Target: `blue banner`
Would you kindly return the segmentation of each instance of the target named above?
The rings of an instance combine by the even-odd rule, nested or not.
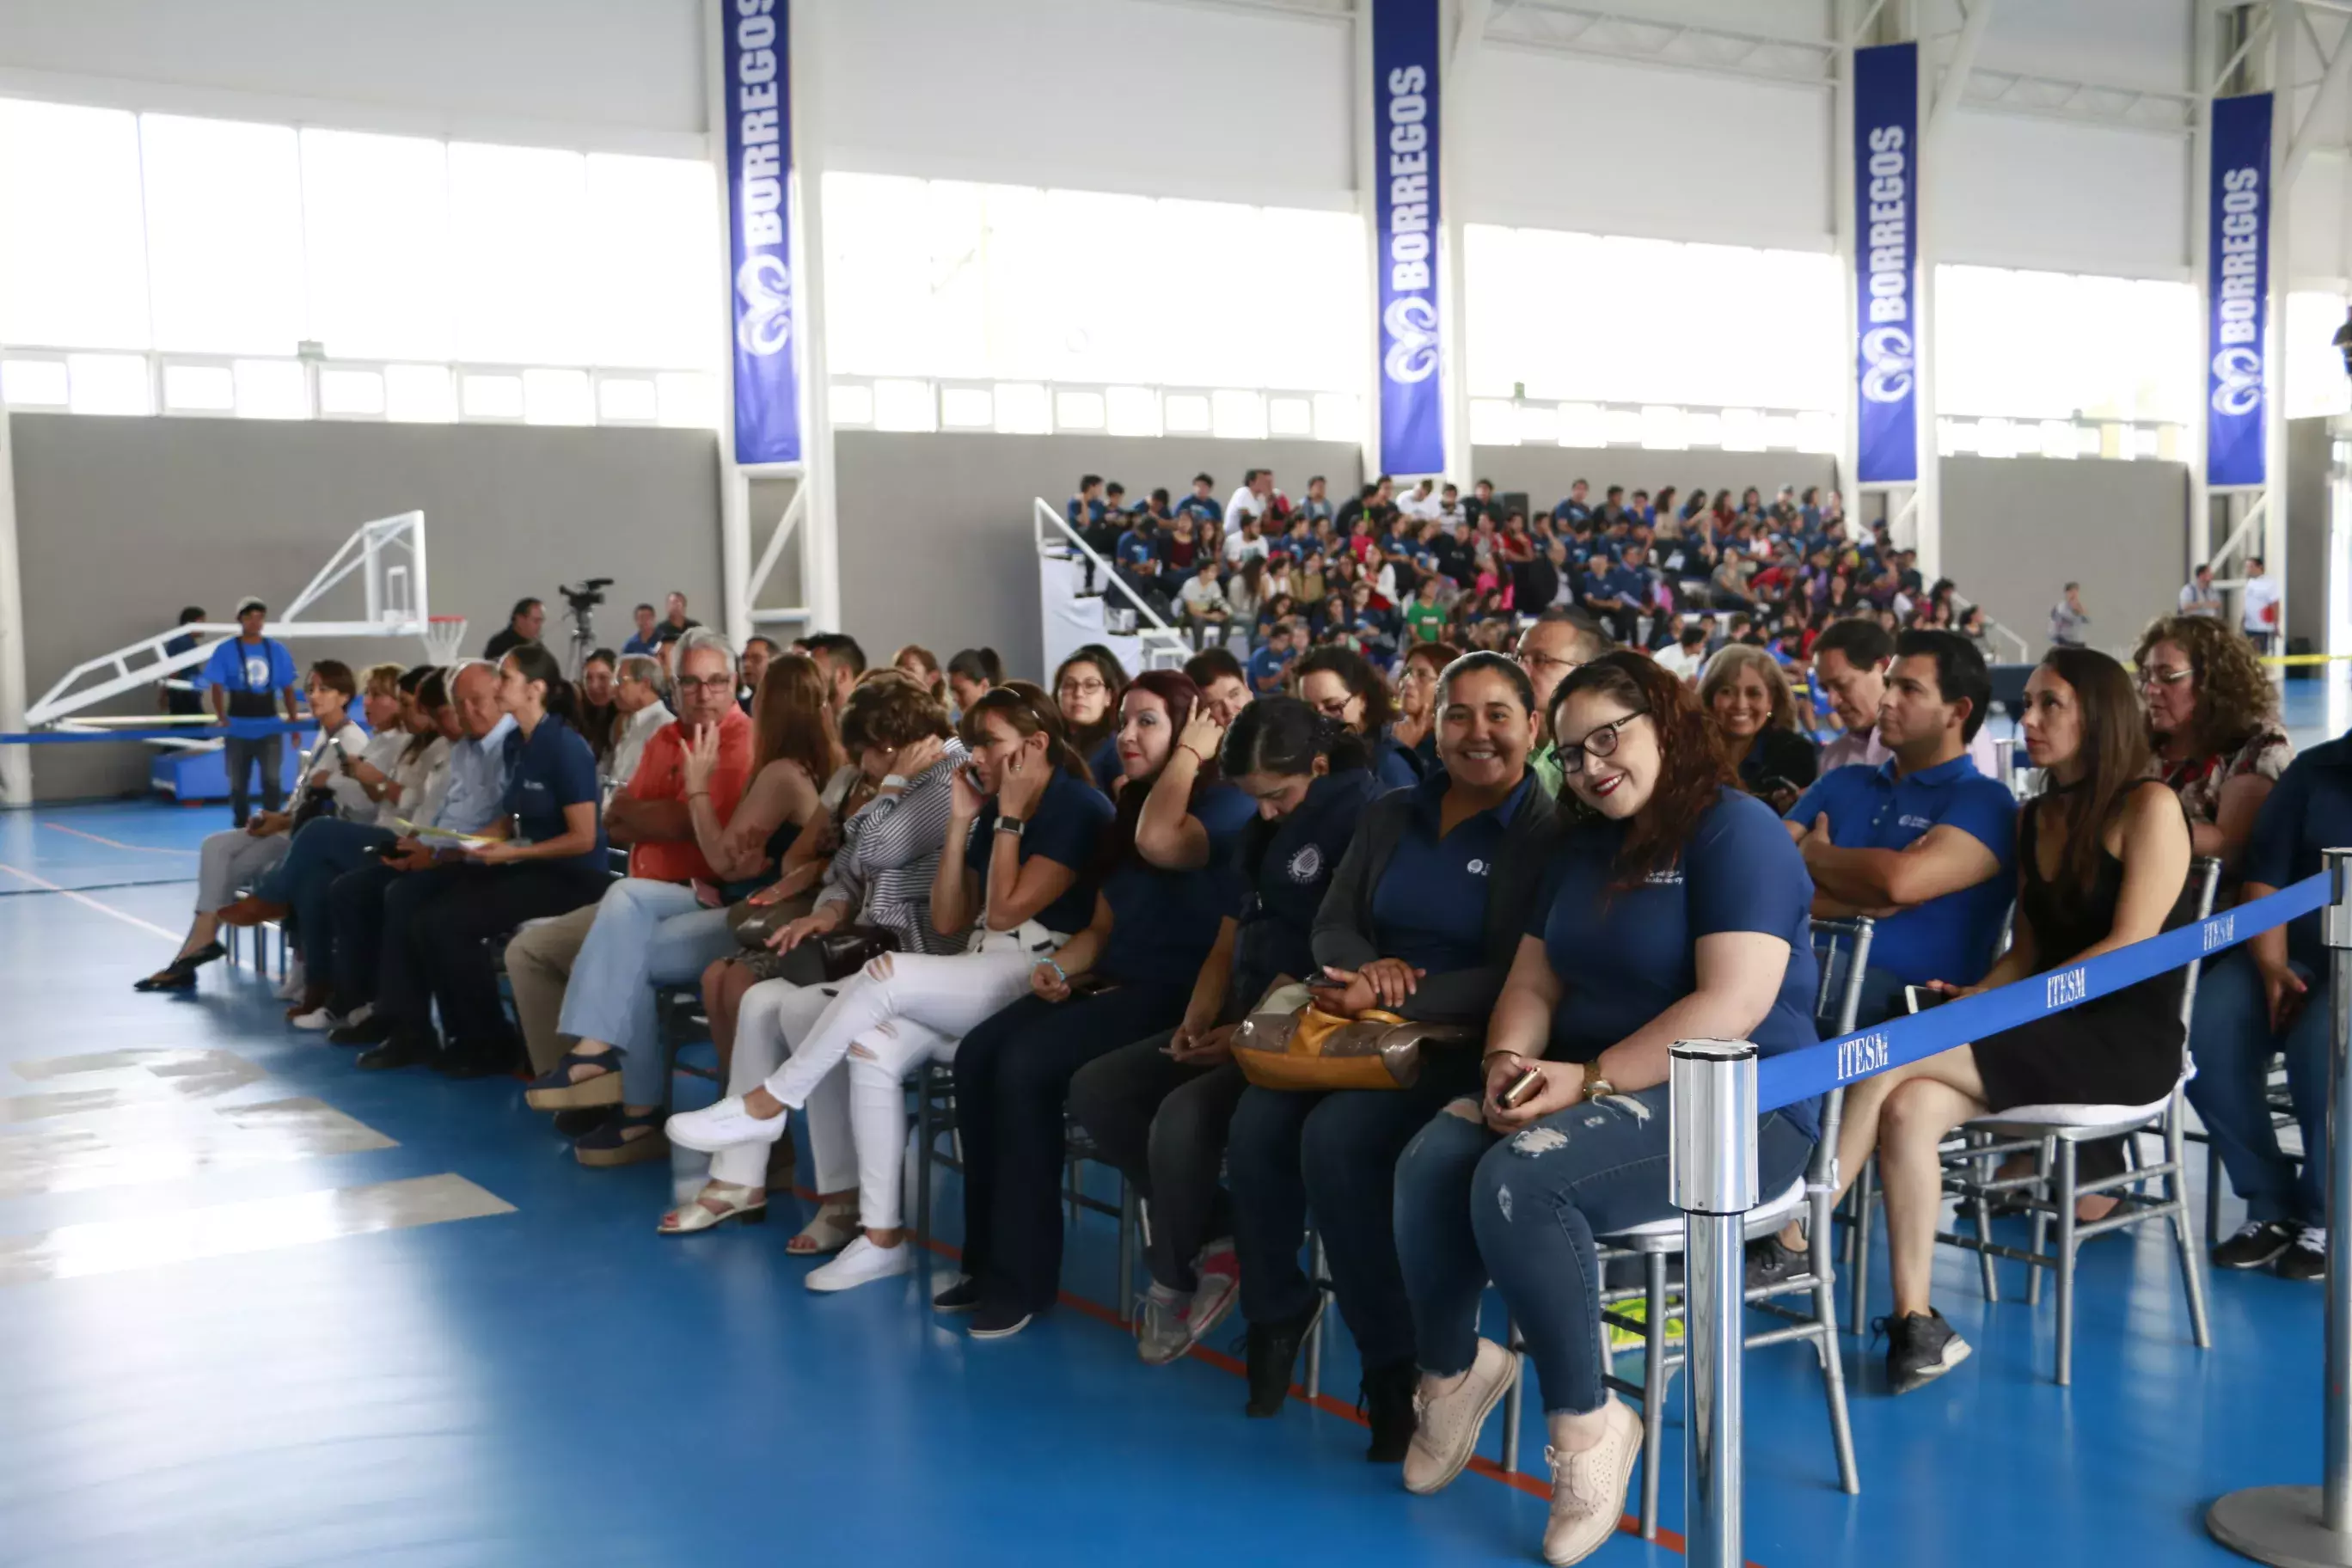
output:
[[[742,464],[793,462],[801,458],[800,392],[793,342],[796,304],[791,268],[790,203],[789,51],[786,0],[731,0],[733,16],[722,47],[723,85],[727,106],[727,188],[732,288],[734,458]]]
[[[1856,48],[1854,52],[1854,170],[1858,426],[1856,482],[1863,484],[1915,484],[1918,479],[1916,258],[1918,71],[1916,42]]]
[[[1381,469],[1398,476],[1439,475],[1444,468],[1444,420],[1436,271],[1440,248],[1438,85],[1438,0],[1372,0],[1373,120],[1377,150],[1374,237],[1379,280],[1379,443]]]
[[[2271,188],[2272,94],[2265,92],[2216,99],[2212,103],[2208,267],[2209,354],[2207,480],[2210,486],[2259,486],[2266,483],[2266,296]]]
[[[1764,1058],[1758,1066],[1758,1108],[1765,1111],[1817,1097],[1866,1077],[1994,1035],[2045,1015],[2063,1011],[2221,952],[2332,902],[2332,879],[2324,871],[2262,899],[2077,964],[2049,972],[1808,1048]]]

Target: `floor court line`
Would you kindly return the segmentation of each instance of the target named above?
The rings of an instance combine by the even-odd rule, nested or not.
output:
[[[0,862],[0,871],[15,876],[49,892],[56,893],[114,919],[175,943],[184,940],[182,934],[172,931],[73,889],[66,888],[5,862]]]
[[[446,1173],[72,1225],[21,1237],[0,1237],[0,1287],[140,1270],[205,1258],[258,1253],[362,1234],[515,1213],[514,1206],[459,1175]]]
[[[1548,1501],[1552,1490],[1549,1480],[1524,1472],[1511,1471],[1481,1456],[1474,1456],[1468,1468],[1472,1472]],[[1329,1394],[1318,1394],[1310,1400],[1302,1384],[1292,1384],[1289,1396],[1321,1413],[1369,1428],[1369,1421],[1353,1408]],[[1057,1304],[1130,1334],[1132,1329],[1112,1310],[1065,1289],[1057,1293]],[[1246,1368],[1241,1361],[1204,1345],[1195,1344],[1189,1356],[1236,1378],[1246,1377]],[[1685,1553],[1685,1537],[1661,1525],[1654,1543],[1678,1554]],[[951,1261],[961,1262],[961,1247],[933,1237],[927,1243],[932,1252]],[[1621,1516],[1619,1532],[1639,1539],[1639,1520],[1633,1513]],[[816,1192],[795,1184],[790,1190],[793,1196],[814,1205],[823,1201]],[[1750,1560],[1744,1568],[1763,1568]]]
[[[52,821],[45,821],[39,825],[52,830],[79,837],[110,847],[134,852],[182,856],[196,855],[198,851],[185,848],[141,845],[118,840]]]

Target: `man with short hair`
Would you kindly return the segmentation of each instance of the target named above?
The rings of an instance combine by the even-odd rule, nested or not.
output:
[[[1273,487],[1273,478],[1271,469],[1250,468],[1245,470],[1244,481],[1225,504],[1224,516],[1228,527],[1237,529],[1244,519],[1258,520],[1263,518],[1267,509]]]
[[[1568,496],[1554,506],[1551,514],[1554,524],[1573,524],[1591,520],[1591,510],[1588,500],[1589,486],[1587,479],[1579,477],[1572,483]]]
[[[1403,611],[1402,619],[1410,638],[1413,643],[1433,643],[1442,641],[1447,630],[1448,615],[1440,599],[1443,590],[1442,579],[1431,574],[1415,583],[1413,594]]]
[[[538,598],[526,597],[517,601],[511,610],[507,626],[490,637],[484,647],[483,658],[494,663],[500,660],[516,647],[540,641],[545,619],[545,607]]]
[[[1082,476],[1076,494],[1066,503],[1066,516],[1072,528],[1081,533],[1103,522],[1107,508],[1103,494],[1104,480],[1101,476],[1092,473]]]
[[[773,657],[782,650],[766,636],[755,635],[746,640],[740,660],[740,688],[737,698],[738,705],[747,715],[752,712],[760,687]]]
[[[2280,591],[2277,581],[2266,575],[2265,563],[2261,557],[2250,557],[2246,563],[2246,576],[2242,594],[2241,621],[2242,633],[2253,643],[2258,655],[2267,656],[2273,653],[2279,618]]]
[[[1291,663],[1304,651],[1307,628],[1297,618],[1286,616],[1276,621],[1270,629],[1265,645],[1252,656],[1248,665],[1249,683],[1255,697],[1281,695]]]
[[[249,817],[249,773],[259,767],[263,810],[276,813],[283,804],[283,731],[280,727],[280,701],[287,722],[298,718],[297,668],[289,652],[279,643],[262,635],[268,611],[260,598],[247,595],[236,607],[239,636],[218,642],[194,681],[208,697],[215,721],[226,728],[222,752],[236,826],[246,826]]]
[[[688,616],[688,597],[681,592],[673,591],[667,595],[665,617],[655,629],[655,639],[657,644],[670,644],[702,624]]]
[[[1606,626],[1618,642],[1629,644],[1634,640],[1638,611],[1617,575],[1612,560],[1606,552],[1595,550],[1587,559],[1578,600],[1585,611]]]
[[[2079,583],[2070,582],[2064,584],[2062,601],[2052,609],[2050,618],[2050,638],[2053,647],[2063,648],[2080,648],[2086,646],[2085,636],[2092,619],[2082,603]],[[1901,616],[1905,612],[1898,603],[1896,613]]]
[[[1194,574],[1184,582],[1178,603],[1183,627],[1197,647],[1204,649],[1221,644],[1232,621],[1232,610],[1218,579],[1219,563],[1214,557],[1202,555],[1196,563]]]
[[[534,1110],[588,1110],[619,1102],[622,1114],[582,1131],[572,1148],[580,1164],[599,1167],[636,1163],[668,1152],[657,1124],[664,1087],[654,986],[688,982],[735,946],[719,909],[709,921],[679,921],[701,908],[693,884],[723,880],[700,849],[695,822],[701,800],[722,832],[750,784],[752,724],[735,703],[737,660],[722,636],[702,628],[679,641],[674,685],[679,718],[654,734],[629,784],[605,809],[609,840],[629,847],[629,872],[594,904],[521,930],[506,947],[507,967],[535,1080],[526,1098]],[[702,789],[689,794],[685,762],[706,731],[716,730],[718,763]],[[580,1087],[618,1072],[624,1084],[579,1093]]]
[[[1474,523],[1480,518],[1498,515],[1501,509],[1494,495],[1494,485],[1490,479],[1481,478],[1475,481],[1471,498],[1465,503],[1466,516]]]
[[[199,683],[171,678],[158,682],[159,711],[176,716],[194,717],[203,714],[205,709],[205,698],[196,688]],[[197,648],[199,639],[194,633],[184,632],[166,640],[163,649],[166,657],[174,657]],[[188,605],[180,612],[176,624],[182,627],[202,623],[207,618],[202,606]]]
[[[1213,495],[1214,479],[1206,472],[1195,475],[1191,493],[1176,505],[1177,513],[1190,513],[1197,522],[1218,524],[1223,521],[1223,510]]]
[[[614,700],[618,718],[604,777],[608,790],[628,785],[646,746],[654,733],[672,721],[673,717],[663,700],[663,682],[660,663],[650,655],[624,655],[615,671]]]
[[[1318,475],[1310,478],[1300,509],[1306,520],[1311,524],[1325,522],[1333,518],[1333,507],[1328,497],[1326,476]]]
[[[1694,622],[1682,628],[1675,644],[1660,650],[1655,656],[1660,666],[1686,682],[1695,683],[1705,664],[1707,633],[1698,623]]]
[[[1113,562],[1121,582],[1155,615],[1166,619],[1171,612],[1168,595],[1160,582],[1162,546],[1152,521],[1148,517],[1135,519],[1133,526],[1120,532],[1114,544]]]
[[[1221,547],[1222,559],[1228,569],[1238,572],[1251,558],[1265,559],[1269,553],[1269,543],[1260,536],[1257,518],[1245,515],[1239,520],[1238,525],[1226,534]]]
[[[1435,493],[1435,480],[1424,476],[1417,482],[1412,489],[1395,502],[1398,510],[1404,516],[1418,521],[1440,521],[1442,504]]]
[[[837,715],[868,666],[861,647],[853,637],[836,633],[814,633],[801,638],[796,645],[816,662],[829,694],[828,704]]]
[[[1844,731],[1821,749],[1820,770],[1822,775],[1849,765],[1880,766],[1893,756],[1892,749],[1877,734],[1878,715],[1886,689],[1886,677],[1895,655],[1896,639],[1874,621],[1853,616],[1826,626],[1812,645],[1813,673]],[[1981,722],[1974,726],[1966,749],[1979,773],[2001,782],[1996,747],[1989,727]]]
[[[1230,728],[1237,715],[1254,700],[1245,670],[1233,654],[1222,646],[1203,650],[1186,662],[1183,672],[1200,689],[1202,699],[1222,725]]]
[[[635,606],[633,613],[635,631],[623,645],[621,653],[655,656],[661,641],[656,633],[657,613],[651,604],[640,603]]]
[[[2181,590],[2179,598],[2179,613],[2184,616],[2220,618],[2224,612],[2221,595],[2213,585],[2211,565],[2201,562],[2194,570],[2191,582]]]
[[[1534,688],[1541,743],[1528,757],[1528,766],[1536,772],[1549,792],[1558,794],[1564,773],[1549,721],[1550,700],[1561,682],[1578,668],[1609,651],[1612,644],[1595,618],[1573,608],[1547,610],[1520,636],[1515,657]]]

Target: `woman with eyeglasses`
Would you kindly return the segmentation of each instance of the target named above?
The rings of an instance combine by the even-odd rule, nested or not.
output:
[[[1767,1056],[1816,1044],[1811,1012],[1818,975],[1809,936],[1811,886],[1800,854],[1769,808],[1737,791],[1702,707],[1682,681],[1643,655],[1613,651],[1582,666],[1559,683],[1550,710],[1566,778],[1562,841],[1522,928],[1486,1035],[1482,1080],[1420,1130],[1395,1169],[1397,1241],[1415,1331],[1417,1424],[1403,1468],[1407,1489],[1429,1494],[1450,1483],[1470,1461],[1484,1421],[1518,1375],[1519,1354],[1477,1333],[1481,1295],[1491,1279],[1508,1303],[1537,1371],[1549,1433],[1553,1490],[1543,1554],[1554,1565],[1580,1562],[1615,1534],[1642,1436],[1642,1421],[1608,1392],[1599,1322],[1597,1237],[1670,1215],[1668,1057],[1676,1039],[1749,1039]],[[1819,1132],[1814,1103],[1763,1115],[1756,1137],[1760,1190],[1778,1194],[1801,1174]]]
[[[1388,729],[1393,704],[1385,680],[1361,654],[1343,647],[1328,646],[1309,651],[1292,667],[1298,696],[1318,713],[1345,726],[1365,742],[1373,775],[1383,788],[1409,788],[1421,777]]]
[[[1414,771],[1417,781],[1436,769],[1436,694],[1443,671],[1462,651],[1444,642],[1415,643],[1407,652],[1400,671],[1397,689],[1398,714],[1390,730],[1391,736]]]
[[[1083,645],[1055,669],[1052,691],[1070,743],[1086,761],[1094,783],[1107,795],[1112,795],[1120,775],[1118,751],[1120,707],[1128,680],[1127,673],[1115,654],[1098,645]]]
[[[2247,642],[2209,616],[2169,616],[2152,622],[2141,637],[2134,658],[2155,753],[2164,782],[2179,795],[2190,821],[2194,853],[2221,859],[2225,879],[2233,880],[2260,807],[2295,753],[2278,720],[2278,691]]]
[[[1438,771],[1411,789],[1390,793],[1366,809],[1316,920],[1311,937],[1317,1008],[1352,1018],[1377,1010],[1418,1022],[1479,1026],[1494,1005],[1557,838],[1557,805],[1528,765],[1537,732],[1533,687],[1519,666],[1497,653],[1472,653],[1447,668],[1438,694]],[[1391,1223],[1396,1157],[1438,1107],[1477,1086],[1474,1047],[1424,1048],[1416,1081],[1406,1089],[1301,1092],[1251,1086],[1231,1123],[1228,1159],[1247,1337],[1248,1414],[1265,1418],[1284,1409],[1297,1353],[1324,1304],[1320,1290],[1298,1266],[1299,1240],[1310,1208],[1325,1247],[1337,1302],[1360,1351],[1373,1462],[1402,1460],[1413,1428],[1413,1329]]]

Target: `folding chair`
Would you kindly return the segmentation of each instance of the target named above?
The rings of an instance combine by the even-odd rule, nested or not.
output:
[[[1977,1226],[1972,1237],[1938,1231],[1937,1241],[1980,1254],[1988,1300],[2000,1300],[1991,1260],[2000,1257],[2030,1265],[2028,1304],[2040,1303],[2042,1269],[2057,1274],[2056,1383],[2071,1384],[2076,1252],[2082,1242],[2112,1231],[2162,1220],[2172,1226],[2196,1346],[2210,1349],[2210,1340],[2200,1256],[2185,1187],[2185,1084],[2195,1069],[2184,1053],[2182,1072],[2169,1094],[2158,1102],[2135,1107],[2090,1105],[2013,1108],[1970,1122],[1961,1131],[1969,1136],[1948,1158],[1943,1188],[1970,1208]],[[2032,1247],[2021,1250],[1990,1241],[1990,1209],[1994,1197],[2018,1194],[2033,1217]],[[2077,1177],[2077,1155],[2083,1142],[2124,1136],[2130,1159],[2124,1173],[2086,1183]],[[2219,881],[2220,861],[2203,857],[2193,866],[2199,920],[2210,913]],[[2037,1163],[2033,1175],[2013,1178],[1975,1174],[2006,1154],[2030,1152]],[[2116,1210],[2095,1223],[2076,1219],[2077,1198],[2109,1194],[2117,1199]],[[2145,1131],[2164,1139],[2165,1157],[2156,1164],[2137,1163],[2137,1139]],[[2192,1011],[2201,959],[2187,966],[2181,1013],[2184,1029]],[[2057,1228],[2056,1251],[2043,1250],[2052,1220]],[[2143,1190],[2153,1183],[2160,1194],[2148,1198]]]
[[[1861,1490],[1838,1342],[1830,1202],[1837,1183],[1836,1151],[1843,1092],[1838,1089],[1826,1099],[1821,1137],[1802,1175],[1747,1216],[1745,1234],[1752,1241],[1775,1234],[1801,1209],[1809,1212],[1808,1265],[1801,1273],[1745,1293],[1748,1307],[1780,1321],[1780,1326],[1745,1334],[1747,1352],[1798,1342],[1811,1343],[1821,1368],[1840,1486],[1850,1496]],[[1608,1388],[1642,1404],[1643,1430],[1643,1490],[1639,1516],[1642,1539],[1656,1540],[1666,1394],[1687,1354],[1667,1346],[1669,1260],[1681,1257],[1686,1240],[1683,1217],[1677,1215],[1600,1238],[1601,1263],[1638,1257],[1645,1278],[1638,1287],[1603,1287],[1600,1337]],[[1851,921],[1812,922],[1813,942],[1822,975],[1817,1014],[1834,992],[1836,1034],[1852,1032],[1875,926],[1864,916]],[[1638,1383],[1615,1376],[1608,1331],[1613,1327],[1639,1331],[1643,1341],[1643,1375]],[[1504,1468],[1517,1470],[1525,1372],[1505,1396]],[[1777,1298],[1809,1291],[1811,1309],[1799,1311],[1778,1304]],[[1612,1308],[1638,1298],[1645,1307],[1640,1320]],[[1515,1324],[1510,1334],[1514,1350],[1520,1342]]]
[[[712,1036],[698,984],[655,983],[657,1036],[663,1057],[663,1110],[670,1109],[674,1077],[680,1073],[715,1084],[722,1084],[717,1066],[706,1068],[682,1060],[682,1053],[688,1047],[711,1040]]]
[[[2209,1240],[2221,1234],[2221,1207],[2225,1172],[2210,1131],[2201,1126],[2184,1130],[2185,1142],[2206,1146],[2206,1194],[2204,1207],[2204,1234]],[[2300,1133],[2284,1060],[2274,1058],[2265,1081],[2265,1099],[2274,1132],[2294,1131],[2300,1141]],[[2300,1166],[2307,1157],[2302,1150],[2288,1151],[2282,1147],[2282,1153],[2292,1163]]]

